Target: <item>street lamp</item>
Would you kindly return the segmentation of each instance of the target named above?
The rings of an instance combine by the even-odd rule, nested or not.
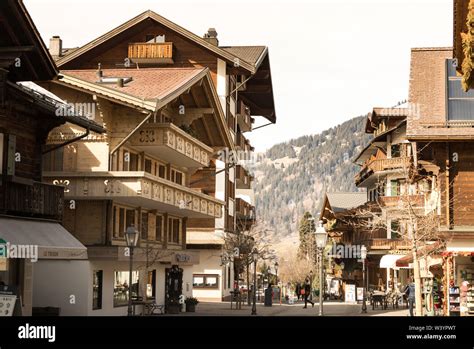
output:
[[[138,242],[139,233],[133,224],[127,228],[125,235],[126,240],[126,244],[129,249],[129,277],[128,300],[128,308],[127,315],[132,317],[132,299],[131,295],[132,287],[133,258],[134,248],[137,246]]]
[[[365,245],[364,244],[361,248],[361,255],[363,266],[363,297],[362,308],[361,313],[367,313],[366,296],[366,263],[367,253],[367,249]]]
[[[252,256],[254,264],[254,278],[253,297],[253,302],[251,315],[257,315],[256,305],[256,301],[257,281],[257,264],[258,256],[259,254],[257,249],[255,247],[252,252]]]
[[[274,266],[275,270],[276,284],[277,288],[278,286],[279,292],[280,304],[281,306],[281,298],[282,290],[280,286],[279,287],[278,278],[278,271],[279,263],[277,262],[275,262]]]
[[[323,300],[324,296],[323,279],[323,252],[325,247],[327,243],[327,239],[328,235],[323,225],[323,221],[320,221],[318,226],[314,235],[315,235],[316,246],[319,252],[319,256],[320,268],[319,273],[320,271],[320,280],[319,309],[319,316],[323,316]]]

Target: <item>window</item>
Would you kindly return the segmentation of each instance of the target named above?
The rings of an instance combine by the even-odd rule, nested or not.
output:
[[[123,150],[123,166],[122,170],[125,171],[138,171],[139,155],[135,153],[131,152],[127,150]]]
[[[391,147],[391,158],[397,158],[401,156],[401,145],[399,144],[392,144]]]
[[[103,270],[93,271],[93,310],[103,309],[102,308],[102,298],[103,276]]]
[[[145,172],[152,174],[153,174],[152,171],[152,160],[150,159],[145,159]]]
[[[392,239],[400,239],[401,235],[400,234],[400,224],[397,220],[393,220],[391,221],[390,230],[391,228],[390,237]]]
[[[399,196],[400,194],[400,184],[398,180],[391,180],[391,186],[390,188],[391,192],[391,196]]]
[[[160,215],[156,215],[156,241],[162,241],[163,225],[163,217]]]
[[[145,240],[149,239],[148,238],[148,212],[142,212],[141,217],[141,238]]]
[[[228,181],[228,194],[229,198],[235,198],[235,186],[233,182],[229,180]]]
[[[219,277],[219,275],[215,274],[196,274],[194,275],[193,276],[193,287],[196,288],[214,289],[218,289],[219,287],[218,283]]]
[[[181,220],[177,218],[171,218],[171,216],[168,220],[168,242],[179,244],[180,236],[181,224]]]
[[[132,299],[138,297],[139,281],[139,271],[132,271],[132,285],[130,289],[129,284],[129,271],[115,271],[114,276],[114,290],[113,301],[114,307],[126,306],[128,303],[129,290],[131,290]]]
[[[128,227],[135,224],[135,210],[131,209],[127,209],[123,207],[114,206],[114,237],[118,237],[123,238],[125,232]]]
[[[170,180],[175,183],[182,185],[183,185],[183,180],[184,176],[183,173],[174,169],[172,169],[171,172],[171,176]]]
[[[148,271],[147,282],[146,297],[149,298],[156,298],[156,270],[151,270],[153,271]]]
[[[462,78],[456,74],[456,68],[453,64],[454,60],[448,58],[447,63],[447,82],[448,116],[448,121],[474,121],[474,90],[470,90],[466,92],[462,89],[461,80]]]
[[[166,167],[163,165],[159,164],[158,167],[158,176],[161,178],[166,179]]]

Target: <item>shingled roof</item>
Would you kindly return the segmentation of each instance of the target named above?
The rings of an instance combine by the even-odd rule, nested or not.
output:
[[[244,61],[252,65],[256,68],[260,65],[268,50],[266,46],[230,46],[228,47],[219,47],[224,50]]]

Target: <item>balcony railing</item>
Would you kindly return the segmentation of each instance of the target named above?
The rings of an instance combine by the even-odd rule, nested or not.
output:
[[[407,250],[411,248],[411,243],[409,240],[393,239],[375,238],[377,239],[372,239],[367,242],[368,248],[372,250]]]
[[[110,171],[108,172],[73,172],[69,173],[61,172],[44,172],[44,177],[52,183],[66,186],[65,195],[66,199],[103,200],[117,200],[125,204],[147,208],[193,218],[221,218],[223,202],[215,198],[192,189],[140,171]]]
[[[128,47],[128,58],[133,62],[140,63],[144,63],[173,64],[173,44],[170,42],[163,43],[130,43]]]
[[[4,182],[0,189],[0,211],[8,214],[52,219],[57,220],[61,220],[63,212],[64,198],[64,188],[54,185],[37,182],[33,182],[31,185],[13,182]]]
[[[253,178],[243,166],[237,164],[236,169],[236,181],[237,189],[250,189]]]
[[[254,219],[255,217],[255,208],[244,200],[240,198],[236,198],[236,212],[238,216],[243,218],[250,219]]]
[[[423,208],[425,203],[425,197],[422,193],[417,195],[409,195],[387,196],[382,196],[378,199],[381,206],[383,207],[395,209],[406,209],[410,207],[415,208]]]
[[[254,120],[251,116],[250,110],[245,104],[243,101],[239,101],[238,105],[237,116],[237,121],[241,130],[244,132],[248,132],[252,130],[252,124]]]
[[[130,144],[140,150],[155,156],[163,160],[179,166],[191,168],[207,167],[213,154],[213,149],[173,124],[169,123],[151,123],[145,125],[130,138]]]
[[[249,139],[248,141],[243,134],[239,132],[236,135],[236,144],[239,149],[246,152],[251,152],[255,149],[250,145]]]
[[[389,158],[372,160],[363,165],[361,170],[355,177],[355,181],[357,185],[374,173],[384,171],[408,168],[411,162],[411,158],[407,157],[398,157],[396,158]]]

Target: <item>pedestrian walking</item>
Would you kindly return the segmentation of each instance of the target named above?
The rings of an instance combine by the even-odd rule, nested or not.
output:
[[[297,283],[296,286],[295,291],[297,298],[298,302],[300,300],[301,292],[301,288],[302,290],[300,283]]]
[[[309,301],[309,297],[311,293],[311,284],[309,280],[310,279],[306,279],[305,281],[304,288],[304,298],[305,304],[304,308],[307,308],[307,303],[311,303],[312,305],[313,308],[314,306],[314,302],[310,300]]]
[[[412,278],[409,278],[408,280],[408,284],[405,286],[404,293],[407,297],[409,309],[410,316],[414,316],[413,311],[415,303],[415,285]]]

